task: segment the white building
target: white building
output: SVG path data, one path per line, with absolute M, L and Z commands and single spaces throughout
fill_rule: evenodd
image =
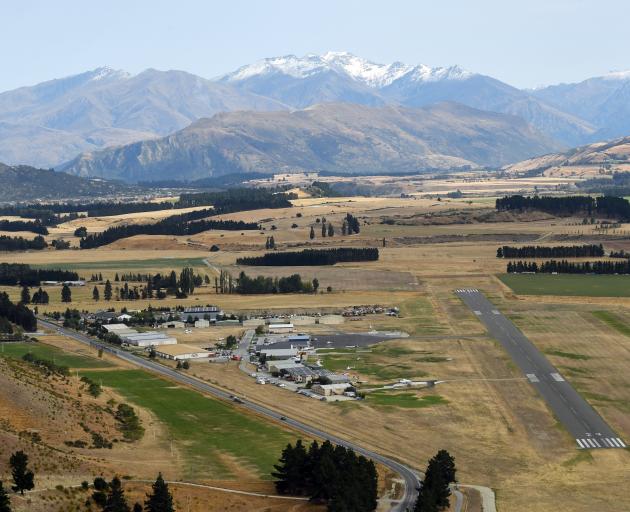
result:
M 193 346 L 184 344 L 179 344 L 177 345 L 173 345 L 161 346 L 155 349 L 155 354 L 160 357 L 167 359 L 175 360 L 206 359 L 215 354 L 207 350 Z
M 122 341 L 134 346 L 143 347 L 167 345 L 173 345 L 177 344 L 177 339 L 158 332 L 143 332 L 145 333 L 125 334 L 119 335 Z
M 206 328 L 210 326 L 210 324 L 209 320 L 201 319 L 194 321 L 194 327 L 197 328 Z
M 275 324 L 269 324 L 268 332 L 272 334 L 278 334 L 291 333 L 294 329 L 294 325 L 291 323 L 277 323 Z
M 320 395 L 325 396 L 343 395 L 347 391 L 353 387 L 349 384 L 314 384 L 311 389 L 312 392 Z
M 265 357 L 266 360 L 281 359 L 286 359 L 295 358 L 298 354 L 298 349 L 294 347 L 277 349 L 264 348 L 260 350 L 260 355 Z

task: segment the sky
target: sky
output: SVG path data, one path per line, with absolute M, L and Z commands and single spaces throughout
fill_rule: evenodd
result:
M 323 53 L 330 50 L 350 52 L 373 61 L 386 63 L 394 61 L 435 66 L 459 65 L 472 71 L 489 75 L 521 88 L 564 82 L 572 82 L 618 70 L 630 69 L 630 31 L 627 26 L 630 4 L 627 0 L 235 0 L 222 1 L 208 0 L 110 0 L 104 1 L 66 0 L 2 0 L 0 7 L 2 26 L 0 33 L 0 91 L 74 74 L 105 65 L 135 73 L 147 68 L 184 70 L 210 79 L 262 58 L 290 54 Z

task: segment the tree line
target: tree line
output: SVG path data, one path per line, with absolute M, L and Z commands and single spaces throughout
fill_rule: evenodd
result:
M 0 231 L 16 232 L 23 231 L 31 232 L 42 235 L 48 235 L 49 233 L 47 228 L 42 223 L 37 220 L 33 221 L 15 220 L 17 221 L 4 220 L 0 220 Z
M 513 195 L 497 199 L 495 206 L 498 211 L 521 210 L 537 210 L 559 216 L 582 215 L 590 216 L 597 214 L 606 217 L 614 217 L 620 219 L 630 219 L 630 202 L 623 197 L 605 196 L 594 197 L 588 196 L 531 196 Z
M 23 286 L 39 286 L 42 281 L 75 281 L 79 280 L 78 274 L 72 271 L 56 269 L 34 269 L 27 264 L 9 263 L 0 263 L 0 285 L 14 286 L 19 284 Z
M 275 486 L 278 493 L 303 496 L 308 496 L 312 502 L 326 504 L 328 511 L 343 512 L 365 512 L 375 510 L 377 502 L 378 475 L 373 461 L 357 454 L 352 450 L 339 445 L 335 446 L 327 440 L 320 445 L 316 440 L 307 449 L 299 439 L 295 446 L 289 443 L 282 452 L 279 463 L 274 466 L 275 471 L 271 474 L 275 480 Z
M 241 294 L 273 294 L 296 293 L 316 293 L 319 286 L 319 281 L 315 278 L 312 282 L 302 281 L 300 274 L 294 274 L 287 277 L 274 278 L 262 276 L 252 277 L 247 276 L 245 272 L 241 272 L 238 277 L 234 291 Z
M 375 248 L 332 248 L 330 249 L 306 249 L 301 251 L 265 253 L 267 254 L 257 257 L 243 257 L 236 260 L 236 265 L 267 266 L 300 266 L 333 265 L 340 262 L 375 261 L 379 259 L 379 251 Z
M 208 192 L 181 194 L 180 199 L 174 204 L 179 208 L 185 208 L 199 206 L 213 206 L 215 214 L 221 214 L 260 209 L 273 208 L 292 208 L 291 199 L 298 199 L 296 194 L 281 192 L 275 189 L 267 188 L 234 188 L 219 192 Z
M 547 273 L 570 274 L 630 274 L 630 260 L 618 261 L 572 262 L 565 260 L 552 260 L 540 263 L 518 261 L 507 263 L 507 273 Z
M 202 219 L 214 214 L 213 210 L 200 210 L 184 214 L 171 216 L 152 224 L 139 224 L 115 226 L 107 229 L 100 233 L 89 234 L 80 240 L 80 247 L 85 250 L 106 245 L 118 240 L 138 235 L 166 235 L 181 236 L 192 235 L 209 230 L 228 230 L 232 231 L 245 230 L 255 230 L 260 228 L 257 223 L 247 223 L 242 221 L 224 220 L 201 220 L 190 222 L 196 219 Z
M 497 258 L 566 258 L 589 257 L 600 257 L 605 256 L 603 245 L 589 244 L 591 245 L 571 246 L 555 246 L 551 247 L 541 246 L 528 246 L 520 247 L 504 246 L 497 249 Z
M 10 252 L 32 250 L 40 250 L 45 249 L 48 245 L 43 236 L 39 235 L 35 236 L 32 240 L 27 239 L 21 236 L 13 237 L 6 235 L 0 235 L 0 251 Z
M 21 327 L 24 331 L 33 332 L 37 330 L 37 321 L 32 311 L 22 303 L 15 304 L 13 303 L 6 292 L 0 292 L 0 320 L 4 319 L 4 321 L 0 321 L 0 325 L 3 326 L 3 330 L 7 331 L 10 327 L 9 322 Z M 9 334 L 13 332 L 12 329 Z

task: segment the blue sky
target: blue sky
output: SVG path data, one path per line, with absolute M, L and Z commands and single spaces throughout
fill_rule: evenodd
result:
M 458 64 L 472 71 L 488 74 L 519 87 L 579 80 L 611 71 L 630 68 L 630 31 L 627 27 L 630 11 L 630 2 L 619 0 L 335 0 L 241 0 L 217 1 L 109 0 L 105 1 L 77 0 L 2 0 L 0 42 L 0 91 L 72 74 L 105 65 L 135 73 L 147 68 L 180 69 L 210 78 L 261 58 L 287 54 L 323 53 L 328 50 L 345 50 L 379 62 L 403 61 L 410 64 L 447 65 Z

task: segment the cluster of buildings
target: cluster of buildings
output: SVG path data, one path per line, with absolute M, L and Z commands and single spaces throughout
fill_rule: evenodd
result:
M 354 306 L 347 308 L 343 311 L 342 316 L 347 317 L 356 317 L 368 315 L 373 314 L 385 314 L 389 316 L 398 316 L 399 312 L 399 308 L 395 307 L 386 307 L 379 305 L 363 305 L 361 306 Z

